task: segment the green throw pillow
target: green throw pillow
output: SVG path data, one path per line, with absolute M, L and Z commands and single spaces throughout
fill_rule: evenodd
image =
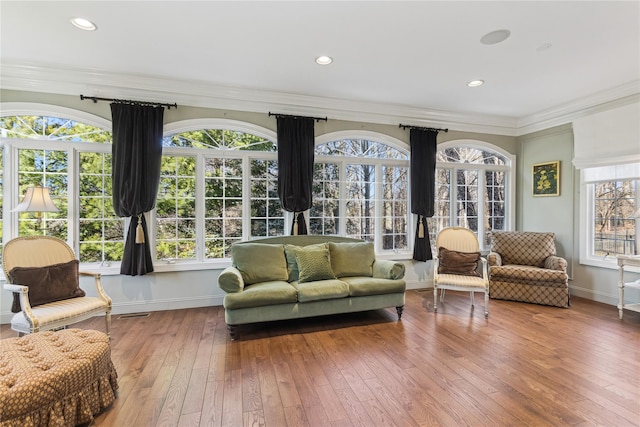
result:
M 241 244 L 235 244 L 231 246 L 232 265 L 239 270 L 246 285 L 267 281 L 274 281 L 278 280 L 287 281 L 288 277 L 287 265 L 284 253 L 284 245 L 278 244 L 243 243 Z
M 328 249 L 316 249 L 318 248 L 308 249 L 304 248 L 296 252 L 296 259 L 299 270 L 299 283 L 330 279 L 335 279 L 336 277 L 332 270 L 331 265 L 329 251 Z
M 335 243 L 330 241 L 329 246 L 332 267 L 333 271 L 337 277 L 347 277 L 364 276 L 371 277 L 373 274 L 373 265 L 375 261 L 375 252 L 373 242 L 356 242 L 352 243 L 344 242 Z
M 285 254 L 287 263 L 287 267 L 289 274 L 288 282 L 298 281 L 299 277 L 299 272 L 298 265 L 296 259 L 296 255 L 300 250 L 325 249 L 327 248 L 326 243 L 320 243 L 316 244 L 304 246 L 300 246 L 289 244 L 285 244 Z

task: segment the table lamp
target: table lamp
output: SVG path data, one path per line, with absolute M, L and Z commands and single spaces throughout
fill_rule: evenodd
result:
M 36 186 L 34 187 L 28 187 L 22 202 L 15 207 L 11 212 L 36 212 L 37 227 L 40 229 L 42 221 L 42 212 L 58 212 L 59 210 L 51 199 L 49 188 L 45 187 Z

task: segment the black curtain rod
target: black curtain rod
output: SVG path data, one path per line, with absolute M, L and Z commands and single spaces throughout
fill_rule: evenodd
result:
M 407 125 L 399 124 L 399 127 L 403 129 L 418 129 L 432 131 L 440 132 L 441 131 L 446 132 L 444 133 L 448 132 L 448 128 L 442 129 L 444 128 L 442 128 L 423 127 L 411 125 Z
M 81 100 L 93 100 L 94 103 L 97 103 L 99 101 L 105 101 L 129 104 L 151 106 L 160 106 L 167 107 L 167 109 L 176 108 L 178 107 L 177 103 L 170 104 L 166 103 L 151 102 L 147 101 L 142 101 L 128 100 L 108 98 L 97 97 L 85 96 L 81 94 L 80 97 Z
M 328 121 L 327 117 L 322 118 L 318 117 L 313 117 L 301 116 L 284 114 L 274 113 L 269 112 L 268 115 L 269 117 L 273 116 L 277 117 L 281 117 L 300 118 L 309 118 L 313 119 L 317 121 Z

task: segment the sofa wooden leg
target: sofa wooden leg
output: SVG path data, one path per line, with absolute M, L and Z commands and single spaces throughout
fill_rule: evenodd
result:
M 398 315 L 398 320 L 401 320 L 401 318 L 404 308 L 404 306 L 399 306 L 395 308 L 397 309 L 396 310 Z
M 238 337 L 238 326 L 236 325 L 227 325 L 227 329 L 231 339 L 235 341 Z

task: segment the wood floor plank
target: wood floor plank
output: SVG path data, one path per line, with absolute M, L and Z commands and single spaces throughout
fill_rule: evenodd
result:
M 340 401 L 351 423 L 355 427 L 367 427 L 375 425 L 369 414 L 360 400 L 351 389 L 340 389 L 336 391 L 336 396 Z
M 398 322 L 394 309 L 240 326 L 240 340 L 230 341 L 221 307 L 151 312 L 148 317 L 128 318 L 112 317 L 112 358 L 117 369 L 120 388 L 117 400 L 93 421 L 92 427 L 152 426 L 229 426 L 254 425 L 270 427 L 327 426 L 566 426 L 640 426 L 640 313 L 628 312 L 621 322 L 615 307 L 573 297 L 570 309 L 494 300 L 490 302 L 491 317 L 485 320 L 480 299 L 472 310 L 467 293 L 450 292 L 434 314 L 432 292 L 428 291 L 407 291 L 403 319 Z M 104 331 L 104 318 L 96 317 L 73 326 Z M 14 336 L 8 325 L 0 325 L 0 337 Z
M 230 427 L 242 425 L 244 418 L 242 407 L 242 373 L 240 369 L 234 369 L 236 370 L 226 371 L 225 378 L 223 396 L 223 402 L 221 407 L 216 409 L 222 412 L 222 426 L 226 426 Z
M 286 425 L 286 419 L 283 405 L 274 368 L 271 362 L 268 359 L 262 358 L 257 359 L 257 368 L 260 387 L 265 424 L 272 426 L 282 426 Z
M 209 381 L 207 384 L 203 401 L 203 406 L 200 418 L 200 425 L 208 427 L 217 427 L 222 425 L 223 403 L 223 399 L 225 384 L 223 380 L 216 381 Z
M 243 412 L 247 412 L 262 411 L 262 403 L 261 390 L 257 367 L 256 357 L 254 357 L 255 351 L 253 342 L 249 341 L 241 344 L 242 385 L 242 402 Z

